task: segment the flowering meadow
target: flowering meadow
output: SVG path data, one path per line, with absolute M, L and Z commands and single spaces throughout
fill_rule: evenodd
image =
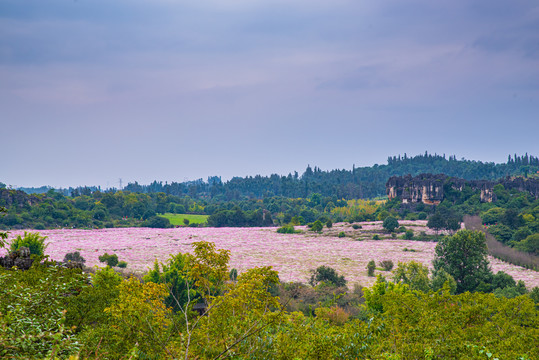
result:
M 333 267 L 351 284 L 358 282 L 365 287 L 374 284 L 375 278 L 367 276 L 366 265 L 371 260 L 375 260 L 377 264 L 384 260 L 392 260 L 395 264 L 415 260 L 431 268 L 436 243 L 432 242 L 395 239 L 382 232 L 382 222 L 357 223 L 362 229 L 353 229 L 351 225 L 346 223 L 334 224 L 331 229 L 325 228 L 321 234 L 314 233 L 303 227 L 296 227 L 304 232 L 297 234 L 278 234 L 275 228 L 193 228 L 187 227 L 167 229 L 135 228 L 119 228 L 92 230 L 64 229 L 39 231 L 43 235 L 48 236 L 46 253 L 54 260 L 62 260 L 66 253 L 77 251 L 85 258 L 87 266 L 104 266 L 97 258 L 104 253 L 117 254 L 120 261 L 126 261 L 128 265 L 127 270 L 142 273 L 152 266 L 155 259 L 164 263 L 172 254 L 192 252 L 192 242 L 207 241 L 215 243 L 217 248 L 230 250 L 231 254 L 230 266 L 236 268 L 239 272 L 258 266 L 271 266 L 278 271 L 281 281 L 298 281 L 306 283 L 310 277 L 310 271 L 322 265 Z M 539 285 L 539 273 L 500 261 L 491 257 L 490 262 L 494 272 L 503 271 L 513 276 L 517 280 L 523 280 L 529 288 Z M 424 232 L 428 234 L 434 233 L 426 227 L 426 221 L 402 221 L 399 223 L 415 233 Z M 375 233 L 379 233 L 382 240 L 370 240 Z M 24 232 L 13 231 L 9 235 L 9 239 Z M 391 276 L 389 272 L 376 269 L 376 273 Z M 347 237 L 340 238 L 336 235 L 343 230 Z M 2 248 L 0 256 L 7 251 Z

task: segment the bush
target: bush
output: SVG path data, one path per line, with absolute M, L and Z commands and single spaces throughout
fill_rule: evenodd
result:
M 423 212 L 419 212 L 421 213 L 418 213 L 418 219 L 421 220 L 426 220 L 427 218 L 427 213 Z
M 345 237 L 346 236 L 344 232 L 342 230 L 340 233 L 339 231 L 338 237 L 341 238 Z
M 404 239 L 407 240 L 412 240 L 414 235 L 413 231 L 411 230 L 406 230 L 405 234 L 403 236 Z
M 374 260 L 370 260 L 367 266 L 368 274 L 368 276 L 372 277 L 374 276 L 375 268 L 376 270 L 376 265 Z
M 311 270 L 312 273 L 310 281 L 310 285 L 314 286 L 321 282 L 327 283 L 340 287 L 347 285 L 344 276 L 338 274 L 336 270 L 330 267 L 326 266 L 320 266 L 315 271 Z
M 37 230 L 45 230 L 46 228 L 44 224 L 42 223 L 37 223 L 34 225 L 34 229 Z
M 373 236 L 373 240 L 380 240 L 380 238 L 378 234 L 376 234 Z
M 327 228 L 332 228 L 333 224 L 334 223 L 330 220 L 327 220 L 326 225 Z
M 128 262 L 123 261 L 119 261 L 117 265 L 120 268 L 126 268 L 128 264 L 126 263 Z
M 352 225 L 353 229 L 357 229 L 355 230 L 359 229 L 362 229 L 362 226 L 357 224 L 354 224 Z
M 292 234 L 297 233 L 293 225 L 289 224 L 281 227 L 277 229 L 277 233 L 286 234 Z
M 44 255 L 44 250 L 46 249 L 47 245 L 44 243 L 48 236 L 42 236 L 38 233 L 29 233 L 25 231 L 24 236 L 19 235 L 11 242 L 10 249 L 13 252 L 18 250 L 22 247 L 26 247 L 30 249 L 30 254 L 32 254 L 40 256 Z
M 168 228 L 172 227 L 168 218 L 166 218 L 158 216 L 152 216 L 142 223 L 143 228 L 144 227 L 157 228 Z
M 316 220 L 313 224 L 311 228 L 311 230 L 317 232 L 321 232 L 323 228 L 323 225 L 321 221 L 320 220 Z
M 99 261 L 105 263 L 109 266 L 113 267 L 117 265 L 118 265 L 118 256 L 115 254 L 110 255 L 107 253 L 104 254 L 98 257 Z
M 383 269 L 387 271 L 391 271 L 394 265 L 395 264 L 391 261 L 393 260 L 384 260 L 379 263 L 379 264 Z
M 85 263 L 85 259 L 80 255 L 79 251 L 74 251 L 76 252 L 67 253 L 64 257 L 63 262 L 65 263 L 72 262 L 76 262 Z

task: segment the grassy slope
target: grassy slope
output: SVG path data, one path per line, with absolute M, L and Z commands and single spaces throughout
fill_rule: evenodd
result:
M 209 215 L 204 215 L 184 214 L 180 214 L 166 213 L 167 214 L 161 215 L 159 215 L 168 219 L 172 225 L 179 225 L 183 226 L 185 225 L 183 221 L 184 219 L 188 219 L 190 223 L 206 223 L 208 216 Z

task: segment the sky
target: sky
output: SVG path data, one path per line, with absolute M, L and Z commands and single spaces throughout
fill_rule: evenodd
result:
M 57 187 L 92 185 L 117 188 L 121 182 L 183 181 L 220 175 L 224 180 L 237 176 L 300 173 L 309 165 L 328 170 L 385 164 L 389 155 L 435 153 L 491 162 L 505 162 L 509 153 L 539 155 L 539 3 L 535 0 L 329 0 L 0 0 L 0 181 L 13 187 L 46 185 Z

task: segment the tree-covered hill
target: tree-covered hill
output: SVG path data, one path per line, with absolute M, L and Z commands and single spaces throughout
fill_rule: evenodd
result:
M 416 175 L 423 173 L 439 174 L 443 173 L 449 176 L 469 180 L 483 179 L 488 180 L 494 180 L 508 176 L 536 174 L 539 170 L 539 158 L 527 154 L 523 156 L 509 155 L 507 162 L 499 164 L 461 159 L 457 161 L 456 156 L 434 155 L 426 153 L 412 157 L 406 155 L 389 157 L 386 165 L 376 165 L 369 167 L 352 168 L 352 170 L 336 170 L 324 171 L 317 167 L 311 168 L 309 165 L 301 176 L 297 172 L 283 176 L 275 174 L 268 176 L 261 176 L 235 177 L 223 183 L 219 177 L 212 177 L 206 182 L 201 179 L 195 181 L 179 183 L 175 182 L 165 184 L 155 181 L 149 185 L 141 185 L 136 182 L 128 184 L 124 189 L 134 192 L 152 193 L 159 192 L 175 195 L 188 195 L 192 197 L 218 197 L 228 200 L 236 200 L 242 198 L 262 198 L 270 196 L 281 196 L 291 198 L 308 197 L 313 193 L 347 199 L 364 198 L 373 198 L 386 195 L 385 185 L 389 177 L 409 174 Z

